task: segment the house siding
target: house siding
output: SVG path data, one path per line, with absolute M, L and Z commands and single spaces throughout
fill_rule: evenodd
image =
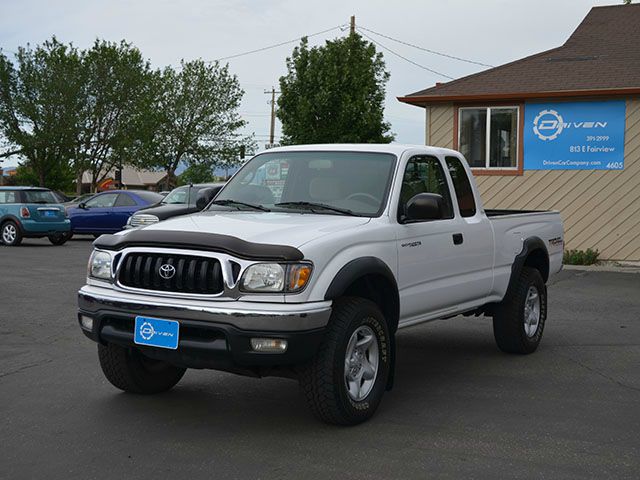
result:
M 640 261 L 640 98 L 633 98 L 626 101 L 625 156 L 625 168 L 621 171 L 581 170 L 561 170 L 525 171 L 522 176 L 476 176 L 476 181 L 486 208 L 560 210 L 563 219 L 565 231 L 565 248 L 585 250 L 589 248 L 598 249 L 601 258 L 613 260 Z M 454 108 L 452 104 L 427 107 L 427 144 L 449 148 L 453 146 L 454 126 Z

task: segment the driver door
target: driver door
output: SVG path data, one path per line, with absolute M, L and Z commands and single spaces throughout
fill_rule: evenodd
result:
M 90 233 L 99 233 L 109 230 L 108 222 L 109 218 L 118 195 L 117 193 L 103 193 L 93 197 L 86 202 L 84 209 L 78 208 L 74 217 L 74 231 L 82 232 L 83 231 Z
M 399 232 L 397 240 L 398 260 L 398 284 L 400 292 L 401 318 L 403 323 L 440 311 L 445 311 L 456 305 L 464 299 L 465 295 L 455 282 L 463 267 L 458 259 L 460 251 L 456 239 L 461 230 L 460 219 L 456 218 L 449 187 L 441 160 L 434 156 L 426 155 L 418 155 L 409 159 L 405 169 L 400 196 L 398 216 Z M 434 220 L 411 221 L 406 218 L 405 206 L 410 199 L 420 193 L 434 193 L 442 196 L 443 200 L 442 218 Z

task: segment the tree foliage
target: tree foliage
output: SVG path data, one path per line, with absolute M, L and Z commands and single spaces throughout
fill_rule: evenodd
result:
M 253 139 L 241 137 L 239 130 L 246 124 L 237 111 L 244 93 L 236 76 L 229 73 L 228 66 L 220 66 L 217 62 L 208 64 L 201 60 L 180 63 L 182 67 L 177 71 L 170 67 L 166 68 L 156 76 L 154 84 L 155 94 L 155 102 L 146 116 L 152 125 L 146 130 L 151 134 L 146 138 L 139 160 L 142 166 L 160 168 L 166 171 L 170 182 L 175 184 L 175 169 L 184 161 L 188 166 L 203 165 L 210 170 L 238 156 L 241 145 L 251 144 Z
M 54 38 L 33 49 L 29 47 L 18 49 L 15 66 L 4 54 L 0 53 L 0 131 L 6 142 L 0 158 L 18 154 L 25 162 L 25 166 L 41 186 L 49 185 L 56 188 L 64 187 L 52 183 L 51 172 L 59 172 L 68 168 L 69 160 L 73 156 L 82 97 L 83 80 L 81 55 L 74 47 L 63 45 Z
M 376 52 L 374 45 L 366 41 L 356 34 L 352 34 L 347 37 L 325 42 L 324 46 L 309 48 L 307 40 L 303 39 L 287 61 L 287 74 L 279 79 L 281 94 L 278 100 L 278 118 L 282 121 L 283 143 L 289 144 L 312 143 L 389 143 L 394 137 L 389 131 L 390 125 L 384 121 L 385 85 L 389 78 L 382 55 Z
M 139 120 L 145 116 L 150 100 L 151 91 L 149 85 L 152 73 L 148 63 L 138 49 L 124 42 L 114 43 L 96 40 L 92 48 L 82 55 L 83 76 L 82 105 L 80 112 L 75 157 L 75 169 L 78 176 L 84 171 L 88 171 L 91 176 L 92 187 L 104 180 L 115 166 L 131 163 L 126 155 L 133 150 L 135 144 L 143 134 L 144 126 Z
M 39 46 L 20 48 L 13 62 L 0 51 L 0 159 L 14 155 L 20 157 L 21 171 L 20 180 L 58 189 L 69 189 L 70 177 L 79 180 L 84 172 L 89 172 L 93 189 L 117 168 L 124 165 L 166 170 L 170 184 L 175 184 L 175 170 L 181 162 L 191 165 L 203 164 L 211 168 L 237 163 L 241 144 L 250 149 L 254 144 L 252 138 L 242 138 L 238 131 L 246 124 L 237 111 L 244 93 L 236 77 L 218 63 L 208 64 L 200 60 L 182 63 L 178 70 L 171 67 L 153 71 L 138 49 L 125 42 L 116 43 L 97 40 L 88 50 L 80 51 L 71 45 L 64 45 L 54 38 Z

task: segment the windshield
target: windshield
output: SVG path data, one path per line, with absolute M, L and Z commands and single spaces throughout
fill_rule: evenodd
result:
M 51 191 L 47 190 L 24 190 L 23 192 L 25 203 L 40 204 L 55 203 L 59 203 L 59 202 Z
M 231 208 L 243 209 L 248 206 L 241 203 L 268 208 L 277 211 L 298 211 L 328 214 L 354 214 L 364 216 L 379 216 L 384 208 L 396 157 L 385 153 L 353 152 L 290 152 L 266 153 L 254 157 L 233 177 L 216 198 L 216 204 L 211 204 L 210 209 Z
M 197 187 L 182 186 L 175 189 L 165 196 L 161 203 L 164 204 L 195 204 L 195 202 L 199 188 Z

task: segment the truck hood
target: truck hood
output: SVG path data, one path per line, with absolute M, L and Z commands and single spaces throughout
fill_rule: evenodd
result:
M 158 230 L 175 231 L 202 232 L 236 237 L 246 241 L 265 244 L 286 245 L 299 247 L 310 241 L 331 233 L 357 227 L 368 223 L 371 218 L 333 215 L 289 213 L 285 212 L 246 212 L 206 212 L 178 217 L 145 227 L 146 231 Z

